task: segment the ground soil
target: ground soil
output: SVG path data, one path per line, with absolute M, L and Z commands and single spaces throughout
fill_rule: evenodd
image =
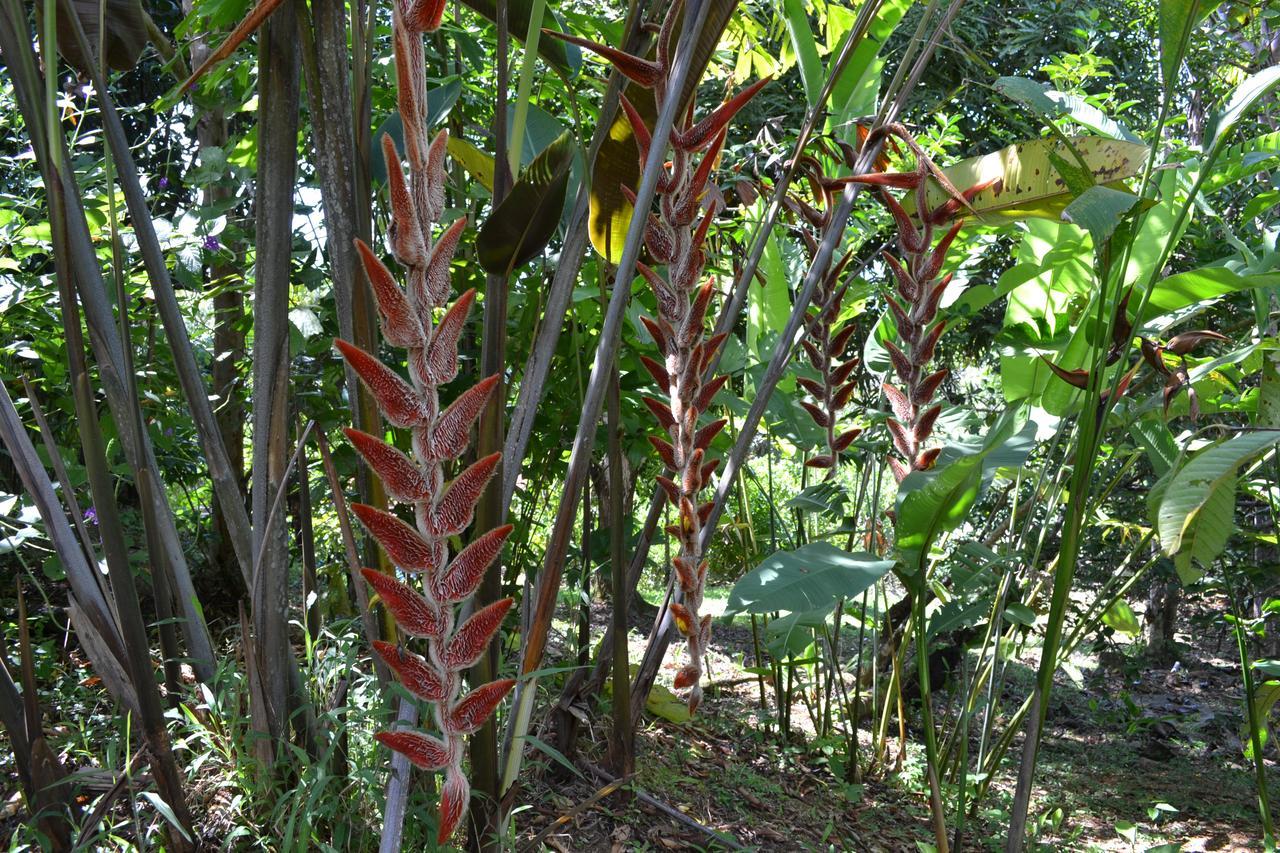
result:
M 894 851 L 928 850 L 934 839 L 917 748 L 910 746 L 898 773 L 894 740 L 888 767 L 878 768 L 858 785 L 848 785 L 833 772 L 832 759 L 845 751 L 840 738 L 817 739 L 802 705 L 794 708 L 792 740 L 781 739 L 769 708 L 762 709 L 758 684 L 744 668 L 753 664 L 750 629 L 717 624 L 710 664 L 714 683 L 695 719 L 679 724 L 646 714 L 636 747 L 636 771 L 625 790 L 601 796 L 606 779 L 591 772 L 607 762 L 607 695 L 593 710 L 579 740 L 576 775 L 542 753 L 530 758 L 543 772 L 529 774 L 524 800 L 535 805 L 519 816 L 521 849 L 590 850 L 716 850 L 720 849 Z M 1162 850 L 1207 851 L 1262 849 L 1250 766 L 1242 758 L 1240 735 L 1242 689 L 1230 639 L 1187 624 L 1178 635 L 1178 660 L 1160 667 L 1143 660 L 1137 644 L 1123 646 L 1108 642 L 1073 658 L 1081 681 L 1062 678 L 1054 695 L 1039 764 L 1033 814 L 1040 819 L 1039 850 Z M 963 849 L 1003 850 L 1020 736 L 988 796 L 965 826 Z M 1007 669 L 1008 695 L 1016 702 L 1030 689 L 1035 650 Z M 650 625 L 637 622 L 632 630 L 633 660 L 637 660 Z M 680 660 L 673 650 L 658 681 L 668 685 Z M 870 739 L 865 724 L 860 737 L 865 760 Z

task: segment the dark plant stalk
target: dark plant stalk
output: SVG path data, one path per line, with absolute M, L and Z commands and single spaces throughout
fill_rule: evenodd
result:
M 610 554 L 610 575 L 612 591 L 613 661 L 613 715 L 610 745 L 610 763 L 612 771 L 620 777 L 629 776 L 634 770 L 634 729 L 631 716 L 629 652 L 627 622 L 630 604 L 626 574 L 623 570 L 626 522 L 623 489 L 623 456 L 621 445 L 623 427 L 620 404 L 619 372 L 615 362 L 607 401 L 608 439 Z
M 520 389 L 512 412 L 503 450 L 505 459 L 523 460 L 533 428 L 535 413 L 542 398 L 565 316 L 585 255 L 588 237 L 588 218 L 590 187 L 584 181 L 579 189 L 568 223 L 559 258 L 546 299 L 536 337 L 521 375 Z M 588 146 L 585 162 L 593 163 L 614 122 L 624 78 L 620 73 L 612 72 L 601 106 L 597 127 Z M 631 0 L 623 31 L 624 48 L 630 52 L 639 52 L 644 34 L 640 26 L 645 3 Z M 518 466 L 509 466 L 504 469 L 502 481 L 502 506 L 508 511 L 516 489 Z M 529 607 L 522 603 L 522 612 L 529 612 Z
M 498 482 L 487 485 L 476 508 L 476 525 L 481 531 L 504 523 L 506 512 L 502 499 L 504 432 L 506 386 L 503 377 L 506 354 L 509 272 L 503 275 L 488 274 L 486 278 L 480 363 L 481 375 L 499 377 L 478 419 L 477 454 L 483 458 L 495 453 L 498 459 L 494 475 Z M 487 719 L 470 740 L 472 795 L 470 849 L 496 852 L 500 846 L 499 763 L 496 721 Z M 514 177 L 508 165 L 508 147 L 514 151 L 515 162 L 519 163 L 524 134 L 513 142 L 507 136 L 509 19 L 509 0 L 497 0 L 495 73 L 496 97 L 493 121 L 494 165 L 493 205 L 495 209 L 508 196 Z M 502 596 L 501 558 L 490 565 L 468 607 L 483 608 L 498 601 Z M 472 686 L 491 682 L 498 674 L 498 647 L 492 642 L 468 675 Z
M 376 615 L 370 607 L 367 591 L 361 577 L 361 565 L 350 519 L 348 507 L 327 441 L 322 431 L 316 430 L 316 439 L 338 522 L 348 568 L 349 594 L 355 602 L 363 624 L 367 641 L 371 644 L 380 638 L 379 627 Z M 390 677 L 389 670 L 380 658 L 375 657 L 373 661 L 376 676 L 380 686 L 384 686 Z
M 58 126 L 53 92 L 37 71 L 27 27 L 26 9 L 20 3 L 6 2 L 0 8 L 0 44 L 14 88 L 16 99 L 51 201 L 57 185 L 62 221 L 51 221 L 55 238 L 54 259 L 65 260 L 69 283 L 77 289 L 82 304 L 100 380 L 114 419 L 124 426 L 120 431 L 121 446 L 134 473 L 146 468 L 154 473 L 158 467 L 149 439 L 132 425 L 142 417 L 137 399 L 131 396 L 124 375 L 124 363 L 117 326 L 114 322 L 100 265 L 90 238 L 77 183 L 69 170 L 67 146 Z M 188 651 L 198 677 L 210 678 L 213 671 L 212 645 L 190 581 L 170 504 L 158 493 L 157 503 L 143 507 L 144 521 L 158 532 L 176 574 L 184 609 L 183 627 L 188 641 Z M 48 55 L 47 75 L 55 85 L 57 64 L 52 40 L 42 44 Z M 144 436 L 144 444 L 138 445 L 138 435 Z
M 224 511 L 233 546 L 247 583 L 251 554 L 249 519 L 243 508 L 238 472 L 232 466 L 214 414 L 172 284 L 165 258 L 156 233 L 125 131 L 104 76 L 95 68 L 90 75 L 99 100 L 106 139 L 117 165 L 116 172 L 137 237 L 140 251 L 155 298 L 155 302 L 173 356 L 181 387 L 191 410 L 205 454 L 211 480 Z M 78 19 L 67 0 L 61 0 L 63 15 L 67 16 L 84 55 L 90 55 Z
M 373 348 L 376 342 L 368 286 L 354 247 L 354 238 L 370 239 L 370 193 L 361 190 L 360 178 L 368 161 L 366 149 L 360 157 L 352 123 L 340 121 L 313 122 L 313 141 L 325 220 L 330 271 L 333 280 L 340 335 L 364 348 Z M 359 28 L 351 31 L 357 49 L 349 51 L 345 5 L 341 0 L 311 0 L 309 13 L 302 7 L 299 16 L 300 52 L 307 85 L 308 102 L 312 116 L 345 116 L 353 112 L 353 90 L 368 92 L 364 45 L 358 41 Z M 375 402 L 348 366 L 344 373 L 356 427 L 376 435 L 382 427 Z M 386 497 L 376 479 L 362 472 L 358 481 L 361 500 L 385 508 Z M 352 4 L 353 23 L 359 23 L 358 4 Z M 350 69 L 345 57 L 351 56 Z
M 253 382 L 252 504 L 254 571 L 250 581 L 251 618 L 255 637 L 258 685 L 254 695 L 259 696 L 265 713 L 254 718 L 266 728 L 257 731 L 255 751 L 261 764 L 270 771 L 276 760 L 276 745 L 286 740 L 296 706 L 290 688 L 291 655 L 287 586 L 289 551 L 284 520 L 271 514 L 271 498 L 282 490 L 290 445 L 289 410 L 289 350 L 288 299 L 291 272 L 293 200 L 296 172 L 299 80 L 294 0 L 285 0 L 263 26 L 259 46 L 258 172 L 255 197 L 256 224 L 255 235 Z
M 1255 788 L 1259 814 L 1264 833 L 1264 844 L 1267 849 L 1274 849 L 1275 835 L 1269 800 L 1264 751 L 1263 728 L 1265 720 L 1259 718 L 1252 667 L 1239 604 L 1235 596 L 1230 595 L 1235 610 L 1233 629 L 1242 670 L 1242 679 L 1244 690 L 1245 719 L 1249 729 L 1252 758 L 1255 774 Z

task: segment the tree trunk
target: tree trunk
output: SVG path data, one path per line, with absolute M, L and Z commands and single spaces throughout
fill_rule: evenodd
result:
M 256 261 L 254 291 L 252 510 L 255 569 L 251 589 L 254 641 L 258 689 L 253 692 L 263 707 L 255 720 L 257 758 L 271 768 L 277 745 L 286 738 L 290 714 L 289 675 L 291 652 L 288 630 L 288 584 L 289 556 L 283 513 L 271 508 L 284 482 L 290 444 L 288 410 L 289 351 L 288 304 L 299 93 L 294 0 L 286 0 L 261 29 L 259 46 L 258 177 L 256 191 Z
M 1151 659 L 1162 663 L 1171 661 L 1175 653 L 1175 637 L 1177 610 L 1181 595 L 1181 587 L 1173 578 L 1163 577 L 1153 582 L 1148 594 L 1145 621 L 1147 654 Z

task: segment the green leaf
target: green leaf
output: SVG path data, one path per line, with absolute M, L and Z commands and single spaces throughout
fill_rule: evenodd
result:
M 646 708 L 651 714 L 676 724 L 682 724 L 690 720 L 691 716 L 687 704 L 669 689 L 660 683 L 654 683 L 646 699 Z
M 1134 421 L 1129 427 L 1130 436 L 1142 446 L 1157 477 L 1162 477 L 1172 469 L 1177 463 L 1179 452 L 1172 434 L 1163 418 L 1149 417 Z
M 571 76 L 577 73 L 583 63 L 580 49 L 557 38 L 545 37 L 538 39 L 538 54 L 558 70 Z M 508 27 L 510 36 L 522 41 L 528 31 L 533 4 L 532 0 L 507 0 Z M 496 22 L 497 12 L 497 0 L 463 0 L 464 4 L 492 22 Z M 544 28 L 564 30 L 549 7 L 543 19 Z
M 826 130 L 852 144 L 856 141 L 856 118 L 875 113 L 885 61 L 880 52 L 909 9 L 914 5 L 914 0 L 883 0 L 864 39 L 854 49 L 831 93 Z M 849 14 L 847 35 L 852 38 L 853 11 L 849 8 L 842 8 L 840 4 L 827 4 L 828 26 L 839 11 Z M 830 71 L 834 69 L 835 59 L 843 48 L 842 44 L 828 54 Z
M 493 192 L 495 165 L 493 156 L 482 151 L 468 141 L 459 137 L 451 136 L 447 140 L 447 149 L 451 158 L 462 166 L 472 178 L 478 182 L 491 194 Z
M 776 611 L 802 613 L 831 608 L 839 598 L 856 596 L 869 588 L 889 571 L 894 562 L 878 559 L 871 554 L 846 552 L 824 541 L 816 541 L 793 551 L 777 551 L 737 582 L 731 592 L 725 614 L 730 615 L 740 613 L 768 613 Z
M 156 792 L 146 791 L 141 793 L 142 797 L 148 800 L 151 804 L 161 815 L 168 824 L 190 843 L 192 842 L 191 836 L 178 819 L 171 806 Z
M 964 521 L 980 493 L 982 486 L 982 464 L 984 452 L 956 460 L 935 472 L 913 472 L 901 485 L 895 539 L 898 551 L 910 571 L 918 571 L 932 544 L 940 534 L 956 528 Z
M 763 285 L 749 287 L 747 322 L 747 348 L 749 353 L 764 360 L 769 358 L 768 353 L 762 353 L 761 343 L 770 335 L 776 339 L 777 332 L 784 327 L 791 310 L 790 279 L 783 253 L 783 239 L 774 230 L 768 237 L 759 267 L 764 279 Z
M 816 103 L 823 85 L 823 72 L 813 31 L 806 13 L 803 0 L 783 0 L 783 11 L 787 31 L 795 51 L 807 102 L 810 108 Z
M 1039 217 L 1057 220 L 1071 200 L 1069 188 L 1052 163 L 1051 154 L 1066 158 L 1071 152 L 1057 140 L 1037 139 L 1013 144 L 999 151 L 963 160 L 942 170 L 955 186 L 962 190 L 982 183 L 995 182 L 971 201 L 972 209 L 983 219 L 1017 219 Z M 1083 159 L 1095 183 L 1118 188 L 1124 187 L 1120 182 L 1139 175 L 1147 155 L 1147 147 L 1137 143 L 1094 136 L 1072 137 L 1071 142 Z M 948 197 L 937 183 L 930 183 L 927 197 L 931 208 L 941 205 Z
M 1258 723 L 1259 744 L 1265 749 L 1268 737 L 1268 721 L 1273 709 L 1280 698 L 1280 681 L 1268 680 L 1254 686 L 1253 702 L 1255 707 L 1255 713 Z M 1253 759 L 1253 745 L 1249 722 L 1246 718 L 1241 725 L 1241 738 L 1244 756 L 1249 759 Z
M 1205 139 L 1210 142 L 1204 147 L 1209 150 L 1219 146 L 1231 132 L 1243 116 L 1261 99 L 1280 83 L 1280 65 L 1273 65 L 1248 78 L 1236 88 L 1224 109 L 1210 118 L 1206 126 Z
M 584 778 L 583 773 L 558 750 L 531 734 L 521 735 L 521 739 L 533 746 L 580 778 Z
M 1160 280 L 1153 290 L 1141 323 L 1136 322 L 1137 300 L 1131 299 L 1129 309 L 1136 325 L 1142 325 L 1159 316 L 1232 293 L 1250 289 L 1280 285 L 1280 273 L 1262 273 L 1242 275 L 1224 267 L 1207 267 L 1172 275 Z
M 1221 553 L 1234 529 L 1234 515 L 1237 471 L 1241 465 L 1269 449 L 1280 440 L 1280 430 L 1260 430 L 1240 433 L 1212 444 L 1195 454 L 1168 480 L 1154 520 L 1161 543 L 1166 553 L 1174 558 L 1175 565 L 1184 584 L 1194 583 L 1204 573 L 1192 563 L 1206 566 Z
M 574 148 L 570 135 L 566 132 L 537 156 L 517 181 L 511 192 L 491 214 L 481 228 L 476 241 L 479 261 L 486 271 L 496 275 L 504 275 L 527 262 L 542 252 L 559 224 L 564 203 Z
M 1141 627 L 1134 612 L 1127 602 L 1117 599 L 1102 616 L 1103 622 L 1117 631 L 1135 636 L 1141 632 Z
M 1024 604 L 1016 602 L 1012 602 L 1007 604 L 1004 611 L 1005 620 L 1027 627 L 1034 627 L 1036 619 L 1036 613 L 1028 606 Z
M 1166 97 L 1171 94 L 1177 82 L 1178 71 L 1190 31 L 1194 28 L 1199 19 L 1197 11 L 1201 5 L 1201 0 L 1160 0 L 1158 21 L 1161 75 Z
M 1062 214 L 1063 220 L 1081 227 L 1089 232 L 1096 247 L 1101 247 L 1109 240 L 1122 219 L 1139 201 L 1139 197 L 1129 192 L 1096 185 L 1090 187 L 1067 205 Z
M 914 471 L 900 484 L 896 510 L 895 539 L 900 558 L 911 573 L 919 569 L 933 543 L 940 534 L 955 529 L 964 521 L 990 475 L 998 468 L 1020 466 L 1034 446 L 1035 424 L 1027 420 L 1025 407 L 1015 406 L 1006 410 L 991 428 L 980 447 L 956 446 L 944 448 L 933 471 Z
M 844 487 L 834 480 L 824 480 L 805 488 L 793 498 L 786 502 L 785 507 L 812 512 L 827 513 L 838 517 L 849 498 Z
M 430 128 L 445 118 L 456 102 L 461 92 L 462 85 L 460 77 L 452 77 L 446 82 L 427 91 L 426 126 Z M 374 132 L 372 137 L 376 144 L 384 133 L 392 136 L 396 143 L 397 149 L 403 156 L 405 150 L 402 119 L 398 111 L 392 113 Z M 376 185 L 386 183 L 386 165 L 379 145 L 375 144 L 371 150 L 369 166 L 371 178 Z
M 1025 105 L 1041 116 L 1049 118 L 1059 115 L 1061 111 L 1059 103 L 1049 97 L 1043 85 L 1029 78 L 1013 76 L 1002 76 L 995 81 L 994 88 L 1002 94 Z

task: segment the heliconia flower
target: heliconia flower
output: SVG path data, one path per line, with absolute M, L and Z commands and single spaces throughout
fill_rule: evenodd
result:
M 449 686 L 443 676 L 429 661 L 394 644 L 381 641 L 374 641 L 374 646 L 379 655 L 397 675 L 408 690 L 419 698 L 433 702 L 443 701 L 449 694 Z
M 456 377 L 458 369 L 457 359 L 459 339 L 464 328 L 467 317 L 474 302 L 476 293 L 474 289 L 470 289 L 461 295 L 444 315 L 433 333 L 431 341 L 427 347 L 425 359 L 426 375 L 432 384 L 442 385 L 452 381 Z
M 476 688 L 450 710 L 445 720 L 450 731 L 462 734 L 469 734 L 479 729 L 489 717 L 497 706 L 516 683 L 514 679 L 501 679 Z
M 1170 339 L 1164 346 L 1164 351 L 1179 356 L 1187 355 L 1201 344 L 1207 341 L 1215 341 L 1224 342 L 1230 340 L 1225 336 L 1219 333 L 1207 330 L 1198 330 L 1179 334 Z
M 447 0 L 410 0 L 406 2 L 399 0 L 405 24 L 409 31 L 415 33 L 433 32 L 441 26 L 443 15 L 447 5 Z
M 1082 369 L 1068 369 L 1061 367 L 1042 355 L 1040 357 L 1056 376 L 1076 388 L 1084 389 L 1088 387 L 1090 379 L 1090 371 Z
M 485 572 L 497 557 L 513 529 L 513 525 L 504 525 L 478 537 L 458 554 L 443 573 L 438 576 L 433 585 L 435 597 L 444 604 L 465 600 L 475 591 Z
M 772 77 L 765 77 L 752 84 L 724 103 L 696 125 L 684 131 L 673 131 L 672 136 L 675 147 L 689 151 L 697 151 L 704 147 L 724 129 L 732 118 L 766 85 L 771 81 Z
M 440 544 L 429 540 L 393 514 L 364 504 L 354 503 L 350 507 L 364 526 L 383 548 L 394 564 L 407 571 L 433 572 L 441 567 L 443 562 L 443 550 Z
M 356 238 L 354 242 L 360 256 L 374 295 L 381 321 L 383 334 L 389 343 L 402 347 L 421 347 L 425 340 L 423 329 L 411 309 L 407 298 L 395 281 L 391 273 L 362 240 Z
M 377 359 L 363 350 L 340 339 L 335 339 L 335 345 L 372 394 L 380 410 L 390 423 L 399 427 L 411 427 L 420 424 L 430 413 L 425 400 L 401 377 Z
M 495 453 L 478 460 L 466 469 L 446 487 L 435 506 L 425 510 L 425 525 L 432 535 L 442 538 L 457 535 L 470 525 L 476 505 L 484 489 L 491 478 L 501 458 L 501 453 Z
M 459 396 L 439 417 L 428 445 L 430 458 L 436 460 L 458 458 L 466 449 L 469 442 L 470 428 L 483 409 L 501 377 L 495 375 L 482 380 Z
M 439 817 L 440 821 L 437 834 L 437 844 L 444 844 L 454 832 L 466 812 L 470 794 L 470 787 L 467 779 L 455 765 L 450 768 L 441 791 L 440 810 Z
M 452 670 L 461 670 L 473 666 L 486 649 L 514 602 L 513 598 L 504 598 L 478 611 L 458 629 L 445 647 L 443 661 Z
M 379 477 L 391 498 L 404 503 L 412 503 L 425 500 L 429 495 L 429 484 L 421 469 L 405 454 L 378 438 L 358 430 L 347 428 L 344 432 L 353 445 Z
M 444 634 L 445 623 L 438 607 L 430 602 L 407 585 L 387 575 L 365 567 L 361 573 L 401 628 L 412 636 L 439 638 Z
M 702 698 L 698 683 L 711 625 L 699 617 L 705 580 L 702 540 L 715 503 L 698 501 L 717 465 L 705 457 L 711 442 L 724 424 L 721 420 L 702 427 L 699 421 L 729 377 L 707 375 L 725 335 L 706 336 L 706 316 L 715 294 L 714 281 L 703 282 L 707 237 L 723 203 L 712 176 L 731 119 L 770 81 L 766 78 L 750 85 L 695 122 L 692 102 L 675 120 L 668 143 L 670 158 L 658 175 L 653 209 L 635 211 L 645 218 L 644 246 L 663 271 L 641 262 L 635 267 L 654 295 L 657 317 L 640 317 L 664 359 L 642 358 L 642 364 L 666 397 L 644 397 L 644 403 L 657 420 L 664 436 L 647 436 L 669 473 L 656 478 L 664 496 L 677 510 L 679 522 L 667 530 L 677 540 L 681 599 L 671 606 L 678 622 L 688 624 L 689 674 L 681 677 L 679 687 L 690 687 L 687 701 L 692 711 Z M 575 36 L 544 32 L 599 54 L 633 82 L 652 91 L 659 110 L 667 94 L 671 44 L 681 2 L 670 4 L 657 38 L 657 60 L 649 60 Z M 642 164 L 650 157 L 652 134 L 632 102 L 624 96 L 620 104 L 634 134 Z M 619 189 L 633 207 L 638 199 L 625 185 Z M 693 154 L 706 151 L 695 167 Z
M 664 69 L 658 63 L 635 56 L 618 49 L 570 34 L 544 28 L 542 34 L 560 39 L 597 54 L 606 60 L 625 76 L 642 87 L 651 88 L 657 84 L 664 74 Z
M 448 750 L 445 744 L 436 738 L 416 732 L 406 730 L 378 732 L 374 738 L 384 745 L 404 755 L 416 766 L 425 770 L 438 770 L 447 766 L 449 762 Z
M 942 407 L 933 403 L 949 371 L 928 369 L 947 323 L 937 317 L 943 294 L 951 280 L 950 274 L 940 276 L 949 249 L 964 224 L 955 221 L 940 239 L 934 240 L 934 228 L 952 220 L 961 210 L 970 209 L 970 201 L 990 184 L 982 184 L 960 192 L 932 162 L 903 126 L 891 125 L 875 132 L 887 140 L 900 139 L 915 156 L 915 171 L 858 175 L 849 179 L 878 188 L 878 198 L 894 219 L 902 258 L 885 252 L 886 265 L 892 274 L 898 298 L 886 299 L 897 330 L 896 341 L 884 341 L 898 386 L 886 381 L 882 386 L 894 415 L 885 421 L 897 456 L 887 460 L 899 483 L 914 470 L 927 470 L 937 462 L 938 448 L 925 448 Z M 950 195 L 947 203 L 930 211 L 925 194 L 930 181 L 936 181 Z M 913 193 L 918 205 L 918 215 L 909 214 L 889 189 L 907 190 Z M 1073 382 L 1079 378 L 1050 364 L 1063 378 Z M 836 393 L 843 400 L 848 386 L 842 386 Z M 853 441 L 842 437 L 841 444 Z
M 462 697 L 463 673 L 489 649 L 513 603 L 509 598 L 482 608 L 459 627 L 460 605 L 474 594 L 514 529 L 509 525 L 478 534 L 449 561 L 451 542 L 472 524 L 476 505 L 501 459 L 497 452 L 473 463 L 446 484 L 446 472 L 467 450 L 473 425 L 500 385 L 500 374 L 490 376 L 461 391 L 447 408 L 441 408 L 440 389 L 458 375 L 458 344 L 476 295 L 467 290 L 450 307 L 451 262 L 468 220 L 459 218 L 433 238 L 444 210 L 446 131 L 428 140 L 421 33 L 440 26 L 445 0 L 398 0 L 393 13 L 393 43 L 407 170 L 392 139 L 382 137 L 391 206 L 388 241 L 393 258 L 404 268 L 404 288 L 366 243 L 355 243 L 371 285 L 386 342 L 407 350 L 408 380 L 364 350 L 342 340 L 334 344 L 369 389 L 378 408 L 390 426 L 411 429 L 412 458 L 376 435 L 348 429 L 348 438 L 383 483 L 389 498 L 413 506 L 414 525 L 381 508 L 355 503 L 352 511 L 401 571 L 420 573 L 420 590 L 389 574 L 363 568 L 366 581 L 398 626 L 397 642 L 375 641 L 374 648 L 415 698 L 436 705 L 433 717 L 440 725 L 439 735 L 410 731 L 380 732 L 376 739 L 422 769 L 445 772 L 440 798 L 438 841 L 443 845 L 463 821 L 471 791 L 462 766 L 466 738 L 487 720 L 514 682 L 494 681 Z M 425 645 L 425 656 L 400 644 L 412 641 Z

